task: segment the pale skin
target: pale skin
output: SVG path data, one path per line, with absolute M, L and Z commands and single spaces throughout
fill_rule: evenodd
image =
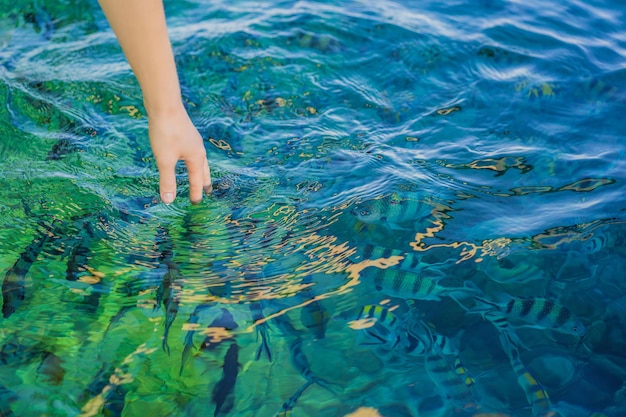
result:
M 162 0 L 99 0 L 100 5 L 105 14 L 140 85 L 148 118 L 148 126 L 150 143 L 159 171 L 160 196 L 164 203 L 169 204 L 173 202 L 176 196 L 176 188 L 175 165 L 180 160 L 184 161 L 188 172 L 189 188 L 189 198 L 193 204 L 201 201 L 204 192 L 211 192 L 211 175 L 203 141 L 182 103 L 181 91 L 173 53 L 167 29 Z

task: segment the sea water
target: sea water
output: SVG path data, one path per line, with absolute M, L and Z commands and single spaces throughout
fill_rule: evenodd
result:
M 626 134 L 626 33 L 623 1 L 273 1 L 166 1 L 166 13 L 186 108 L 205 141 L 215 188 L 198 206 L 189 205 L 185 167 L 178 166 L 179 198 L 169 207 L 158 202 L 158 175 L 147 137 L 147 119 L 139 87 L 96 1 L 29 1 L 0 2 L 0 259 L 3 317 L 0 323 L 0 416 L 345 416 L 349 415 L 412 416 L 626 416 L 626 258 L 624 138 Z

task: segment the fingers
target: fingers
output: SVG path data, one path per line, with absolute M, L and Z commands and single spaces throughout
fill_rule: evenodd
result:
M 193 204 L 197 204 L 202 200 L 203 192 L 210 193 L 212 190 L 212 183 L 209 164 L 205 156 L 201 158 L 196 158 L 184 161 L 188 169 L 189 189 L 189 196 L 190 200 Z M 160 197 L 164 204 L 171 204 L 174 200 L 176 196 L 176 177 L 175 173 L 176 161 L 157 161 L 160 178 Z
M 175 165 L 177 161 L 161 161 L 157 160 L 157 166 L 159 171 L 160 179 L 160 196 L 162 201 L 166 204 L 170 204 L 174 201 L 176 194 L 176 186 Z
M 203 191 L 209 192 L 211 189 L 211 184 L 210 171 L 206 157 L 199 158 L 196 158 L 185 161 L 188 170 L 189 186 L 189 197 L 193 205 L 200 202 L 203 195 Z

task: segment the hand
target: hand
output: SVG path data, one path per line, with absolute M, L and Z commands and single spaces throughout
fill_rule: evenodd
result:
M 201 136 L 189 117 L 182 104 L 180 107 L 166 113 L 158 114 L 149 114 L 149 134 L 151 147 L 155 157 L 160 177 L 160 195 L 163 202 L 169 204 L 173 202 L 176 196 L 176 183 L 175 166 L 179 160 L 183 160 L 187 168 L 189 184 L 189 198 L 193 204 L 199 203 L 203 195 L 203 190 L 208 193 L 212 191 L 212 185 L 209 165 L 206 156 L 206 150 Z

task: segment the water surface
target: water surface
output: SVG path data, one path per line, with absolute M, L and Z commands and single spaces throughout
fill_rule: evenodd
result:
M 169 207 L 158 202 L 158 175 L 149 147 L 141 92 L 96 2 L 1 2 L 0 6 L 0 182 L 0 266 L 3 272 L 0 365 L 0 416 L 345 416 L 364 406 L 384 416 L 626 416 L 626 333 L 624 150 L 626 98 L 626 34 L 622 1 L 335 2 L 180 1 L 165 5 L 186 107 L 205 140 L 216 191 L 196 207 L 187 203 L 186 171 L 179 169 L 179 198 Z

